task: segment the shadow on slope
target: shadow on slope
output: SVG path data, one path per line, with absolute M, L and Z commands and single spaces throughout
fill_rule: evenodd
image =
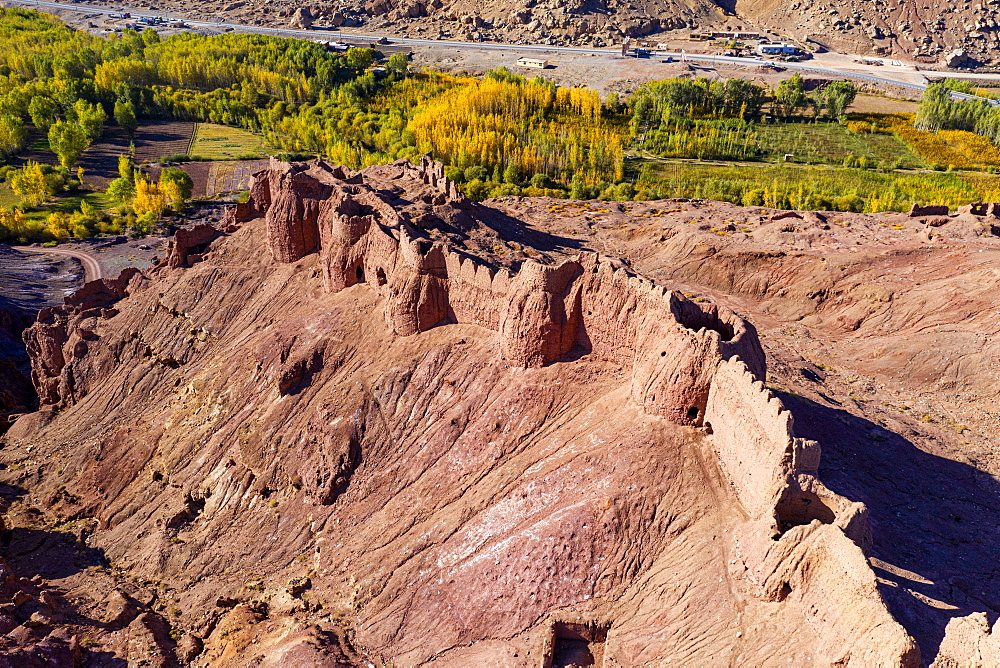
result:
M 780 392 L 776 393 L 794 415 L 796 435 L 818 441 L 823 449 L 820 477 L 831 490 L 868 505 L 874 541 L 871 557 L 882 593 L 893 615 L 918 642 L 928 664 L 936 655 L 950 618 L 986 611 L 991 623 L 1000 615 L 1000 574 L 995 565 L 1000 548 L 1000 484 L 990 475 L 970 465 L 925 452 L 900 435 L 842 410 L 828 407 L 797 395 Z
M 542 252 L 567 252 L 584 248 L 585 243 L 578 239 L 557 235 L 543 231 L 486 204 L 476 203 L 475 216 L 500 234 L 504 240 L 516 242 Z
M 77 535 L 68 532 L 28 527 L 15 527 L 4 532 L 0 541 L 3 556 L 19 576 L 30 578 L 38 574 L 49 581 L 64 578 L 94 566 L 106 566 L 108 562 L 102 549 L 89 547 Z M 0 495 L 4 508 L 25 497 L 28 491 L 18 485 L 4 484 L 0 486 Z

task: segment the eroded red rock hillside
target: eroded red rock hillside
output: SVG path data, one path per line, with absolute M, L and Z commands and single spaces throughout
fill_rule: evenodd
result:
M 985 573 L 996 547 L 983 509 L 997 503 L 990 461 L 961 461 L 988 452 L 987 406 L 996 392 L 986 331 L 996 314 L 975 313 L 988 288 L 963 276 L 988 275 L 996 255 L 990 218 L 977 209 L 955 217 L 795 213 L 686 201 L 628 204 L 511 198 L 478 205 L 466 199 L 427 158 L 353 172 L 321 163 L 271 163 L 219 229 L 206 224 L 179 232 L 157 268 L 91 283 L 59 307 L 44 310 L 25 335 L 42 409 L 16 420 L 0 453 L 11 542 L 0 613 L 0 646 L 38 663 L 54 651 L 80 665 L 392 665 L 514 666 L 787 665 L 909 666 L 996 656 L 987 614 L 998 604 L 996 581 Z M 969 413 L 960 431 L 948 424 L 960 405 Z

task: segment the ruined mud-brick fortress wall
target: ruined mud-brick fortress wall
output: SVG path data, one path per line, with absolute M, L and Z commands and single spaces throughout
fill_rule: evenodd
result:
M 697 303 L 631 273 L 623 266 L 588 252 L 553 267 L 527 260 L 516 273 L 495 267 L 444 242 L 432 240 L 413 227 L 360 176 L 320 163 L 292 165 L 275 161 L 254 179 L 249 203 L 239 214 L 244 218 L 264 213 L 270 251 L 277 262 L 293 262 L 318 251 L 326 289 L 333 292 L 364 282 L 385 299 L 385 319 L 396 334 L 407 336 L 447 323 L 475 324 L 498 333 L 500 354 L 509 364 L 526 367 L 543 366 L 561 359 L 578 346 L 590 354 L 632 368 L 632 395 L 648 412 L 685 424 L 701 424 L 712 379 L 717 363 L 736 355 L 757 375 L 764 374 L 764 357 L 752 326 L 728 310 L 709 303 Z M 430 187 L 430 203 L 472 207 L 444 175 L 442 165 L 425 158 L 418 167 L 406 161 L 395 162 L 403 185 L 409 177 Z
M 278 262 L 294 262 L 317 251 L 326 289 L 333 293 L 364 282 L 384 299 L 384 317 L 394 332 L 405 337 L 448 323 L 473 323 L 497 333 L 499 355 L 508 364 L 524 367 L 545 366 L 577 350 L 631 370 L 631 394 L 644 410 L 679 424 L 703 426 L 711 435 L 721 465 L 749 517 L 731 548 L 733 577 L 749 595 L 767 600 L 785 600 L 791 590 L 822 624 L 832 659 L 891 665 L 916 665 L 920 651 L 882 603 L 863 553 L 870 543 L 866 508 L 828 490 L 816 476 L 821 453 L 818 443 L 794 437 L 791 414 L 765 386 L 765 357 L 753 326 L 729 310 L 707 302 L 696 302 L 632 273 L 623 264 L 588 252 L 554 266 L 526 260 L 515 273 L 431 238 L 416 229 L 359 174 L 321 163 L 291 164 L 274 161 L 254 178 L 249 202 L 234 213 L 236 222 L 264 214 L 271 256 Z M 418 167 L 404 160 L 393 164 L 400 185 L 422 183 L 425 203 L 474 209 L 444 174 L 443 166 L 425 156 Z
M 363 282 L 384 298 L 384 316 L 394 332 L 405 337 L 447 323 L 469 323 L 497 332 L 499 354 L 508 364 L 525 367 L 544 366 L 563 358 L 575 348 L 631 370 L 631 395 L 646 411 L 680 424 L 703 425 L 712 432 L 721 463 L 738 497 L 753 518 L 770 518 L 773 534 L 815 520 L 843 525 L 862 546 L 867 544 L 863 507 L 827 491 L 815 476 L 820 456 L 819 444 L 793 437 L 790 412 L 763 386 L 765 358 L 753 326 L 729 310 L 708 302 L 696 302 L 629 271 L 624 265 L 588 252 L 554 266 L 526 260 L 517 272 L 492 265 L 446 243 L 430 239 L 412 225 L 358 174 L 320 162 L 292 164 L 272 160 L 268 168 L 255 175 L 248 203 L 232 213 L 234 222 L 264 215 L 270 252 L 277 262 L 294 262 L 317 251 L 326 289 L 333 293 Z M 421 185 L 428 203 L 468 209 L 473 207 L 444 175 L 443 166 L 425 156 L 418 167 L 405 160 L 393 164 L 399 185 Z
M 748 596 L 770 601 L 794 600 L 815 624 L 831 664 L 848 666 L 920 666 L 919 649 L 885 607 L 863 553 L 870 543 L 866 508 L 828 490 L 818 479 L 819 444 L 794 437 L 791 414 L 765 386 L 765 358 L 753 326 L 729 310 L 706 302 L 695 302 L 632 273 L 622 264 L 588 252 L 554 266 L 527 261 L 515 273 L 424 235 L 359 174 L 321 163 L 291 164 L 274 161 L 254 177 L 249 201 L 229 210 L 224 230 L 263 215 L 269 251 L 277 263 L 291 263 L 317 252 L 326 290 L 336 292 L 364 282 L 383 298 L 385 320 L 398 335 L 407 336 L 449 323 L 473 323 L 496 333 L 501 360 L 516 367 L 546 366 L 575 350 L 630 369 L 632 397 L 648 412 L 679 424 L 702 426 L 748 518 L 730 533 L 727 559 L 733 582 Z M 55 410 L 76 403 L 117 364 L 116 356 L 87 356 L 100 319 L 115 318 L 117 301 L 141 291 L 150 281 L 133 269 L 118 279 L 91 282 L 59 308 L 44 310 L 25 336 L 41 403 Z M 444 176 L 442 165 L 425 158 L 418 167 L 403 160 L 381 170 L 395 170 L 394 182 L 410 188 L 405 195 L 431 205 L 475 213 L 475 209 Z M 207 225 L 177 234 L 158 272 L 182 271 L 202 259 L 221 232 Z

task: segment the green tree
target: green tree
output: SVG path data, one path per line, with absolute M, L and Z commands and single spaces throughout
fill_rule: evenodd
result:
M 24 198 L 30 206 L 37 206 L 51 199 L 55 194 L 55 180 L 48 178 L 43 167 L 38 162 L 28 161 L 23 168 L 14 172 L 8 179 L 10 186 L 14 193 Z
M 72 108 L 72 120 L 75 120 L 83 129 L 89 141 L 88 145 L 99 137 L 103 130 L 103 125 L 108 116 L 101 105 L 89 103 L 81 99 L 75 102 Z
M 408 73 L 408 58 L 406 54 L 398 51 L 390 56 L 386 65 L 386 69 L 389 75 L 397 79 L 401 79 L 406 77 Z
M 134 181 L 134 164 L 132 159 L 129 155 L 121 154 L 118 159 L 118 171 L 119 177 L 130 181 Z
M 7 159 L 21 150 L 26 146 L 28 134 L 23 122 L 20 117 L 10 114 L 0 115 L 0 159 Z
M 606 111 L 610 114 L 617 114 L 621 112 L 621 105 L 620 98 L 617 92 L 610 92 L 608 95 L 604 105 Z
M 752 82 L 737 78 L 727 79 L 722 88 L 722 109 L 728 116 L 757 116 L 767 99 L 765 88 Z
M 43 132 L 47 132 L 56 119 L 57 105 L 50 97 L 40 95 L 32 97 L 28 107 L 28 112 L 32 122 L 36 127 Z
M 781 81 L 776 92 L 773 100 L 776 114 L 787 117 L 794 115 L 807 104 L 808 97 L 804 90 L 802 78 L 799 74 L 795 74 L 791 78 Z
M 547 174 L 541 173 L 536 173 L 531 177 L 530 182 L 531 186 L 536 188 L 545 189 L 554 188 L 555 185 Z
M 354 47 L 347 50 L 346 55 L 347 66 L 359 73 L 369 68 L 375 59 L 375 53 L 374 49 L 368 48 L 358 48 Z
M 823 95 L 825 102 L 828 115 L 835 118 L 841 117 L 849 106 L 854 102 L 857 94 L 857 89 L 853 83 L 846 81 L 834 81 L 826 86 L 823 90 Z
M 483 181 L 487 180 L 489 176 L 489 172 L 487 168 L 479 165 L 471 166 L 465 169 L 464 173 L 466 181 L 478 180 Z
M 520 171 L 516 165 L 511 162 L 504 171 L 503 176 L 503 182 L 510 184 L 516 184 L 520 183 L 521 177 Z
M 158 32 L 151 27 L 146 27 L 141 34 L 142 41 L 147 46 L 159 43 L 161 41 Z
M 193 182 L 190 176 L 186 171 L 176 168 L 168 168 L 161 172 L 159 184 L 161 189 L 174 211 L 180 211 L 183 207 L 184 203 L 191 199 L 193 188 Z
M 114 111 L 114 117 L 117 124 L 128 133 L 130 138 L 134 137 L 138 124 L 135 112 L 134 106 L 131 101 L 125 101 L 119 100 L 115 102 Z
M 57 121 L 50 129 L 48 135 L 50 147 L 57 156 L 62 166 L 68 169 L 74 167 L 82 153 L 90 144 L 90 140 L 85 129 L 79 124 L 66 121 Z
M 481 201 L 489 196 L 489 188 L 485 182 L 479 179 L 472 179 L 463 188 L 465 195 L 470 199 L 476 201 Z
M 133 179 L 126 177 L 120 177 L 110 182 L 106 192 L 107 197 L 112 201 L 123 206 L 128 204 L 135 198 L 135 185 Z

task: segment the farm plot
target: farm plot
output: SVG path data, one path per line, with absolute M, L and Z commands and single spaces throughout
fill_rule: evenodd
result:
M 198 123 L 190 151 L 191 155 L 217 160 L 240 160 L 245 159 L 249 156 L 261 156 L 265 155 L 263 138 L 244 130 L 216 124 Z
M 252 161 L 235 161 L 191 162 L 177 166 L 191 176 L 193 184 L 192 195 L 193 199 L 203 199 L 248 189 L 252 174 L 267 166 L 268 160 L 256 160 Z M 158 180 L 164 167 L 157 165 L 151 165 L 147 170 L 153 181 Z
M 919 102 L 870 95 L 858 94 L 851 106 L 847 109 L 848 113 L 916 113 L 919 106 Z
M 5 183 L 0 184 L 0 207 L 7 208 L 12 208 L 19 204 L 21 198 L 15 194 L 7 184 Z
M 126 132 L 116 126 L 108 126 L 101 137 L 82 154 L 79 163 L 84 170 L 84 183 L 89 189 L 104 190 L 112 180 L 118 177 L 118 159 L 120 155 L 127 154 L 129 149 L 129 140 Z
M 208 162 L 190 162 L 176 165 L 176 167 L 186 172 L 191 176 L 192 182 L 192 199 L 205 199 L 208 195 L 207 187 L 210 175 L 214 167 L 214 163 Z M 153 164 L 144 169 L 152 181 L 159 181 L 162 171 L 168 167 L 157 164 Z
M 864 158 L 873 165 L 879 163 L 892 164 L 898 162 L 902 168 L 918 168 L 924 166 L 923 161 L 918 157 L 902 142 L 893 137 L 854 132 L 841 124 L 824 122 L 820 123 L 784 123 L 772 125 L 760 125 L 755 128 L 758 142 L 768 159 L 779 160 L 786 154 L 793 154 L 793 162 L 840 165 L 849 157 Z
M 213 168 L 210 173 L 206 189 L 208 196 L 225 193 L 230 193 L 248 189 L 250 185 L 250 179 L 253 173 L 267 166 L 268 160 L 217 162 L 212 163 Z
M 781 209 L 854 211 L 859 212 L 906 211 L 913 204 L 948 204 L 952 209 L 972 201 L 989 201 L 982 198 L 990 192 L 989 181 L 964 179 L 957 173 L 927 172 L 900 172 L 884 173 L 858 169 L 793 165 L 754 166 L 748 169 L 746 165 L 698 165 L 678 161 L 643 165 L 639 169 L 640 175 L 635 186 L 644 197 L 651 199 L 678 197 L 726 201 L 747 206 L 764 206 Z
M 137 163 L 154 162 L 165 156 L 189 154 L 195 127 L 195 123 L 179 121 L 152 121 L 145 121 L 139 129 L 135 142 L 136 148 L 135 159 Z
M 100 138 L 96 141 L 81 154 L 78 165 L 84 169 L 84 182 L 87 188 L 103 190 L 117 175 L 117 166 L 118 156 L 129 152 L 129 142 L 126 133 L 116 126 L 106 126 Z M 31 145 L 11 162 L 14 166 L 23 166 L 28 160 L 54 166 L 59 164 L 56 155 L 49 149 L 47 140 L 36 128 L 29 128 Z

